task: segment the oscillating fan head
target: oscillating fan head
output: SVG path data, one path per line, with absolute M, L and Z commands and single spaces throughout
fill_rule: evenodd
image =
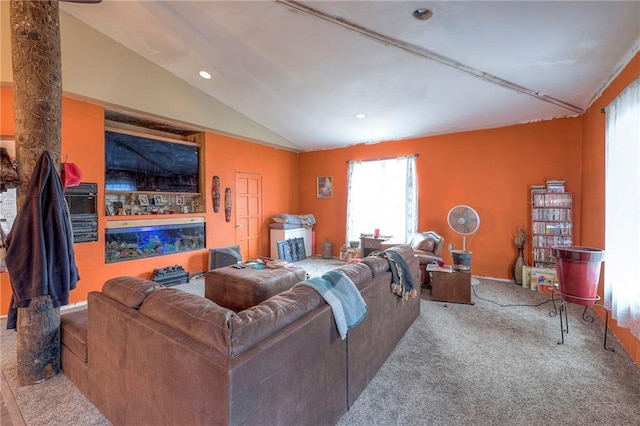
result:
M 457 233 L 463 235 L 470 235 L 476 232 L 480 223 L 480 219 L 478 214 L 472 207 L 465 205 L 459 205 L 454 207 L 449 211 L 447 219 L 451 229 Z

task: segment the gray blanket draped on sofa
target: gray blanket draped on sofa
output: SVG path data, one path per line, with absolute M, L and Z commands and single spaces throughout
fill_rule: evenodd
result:
M 417 291 L 414 287 L 413 280 L 409 266 L 400 253 L 390 250 L 386 251 L 378 252 L 377 255 L 384 258 L 389 262 L 390 270 L 392 274 L 392 291 L 406 301 L 410 297 L 417 297 Z

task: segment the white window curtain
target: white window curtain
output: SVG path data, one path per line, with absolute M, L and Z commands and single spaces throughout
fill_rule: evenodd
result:
M 390 159 L 363 161 L 350 161 L 348 169 L 348 192 L 346 241 L 359 241 L 361 233 L 368 234 L 373 234 L 375 229 L 379 229 L 381 235 L 392 235 L 394 241 L 406 242 L 410 234 L 417 230 L 417 188 L 415 170 L 415 155 Z
M 604 303 L 620 327 L 629 328 L 636 338 L 640 338 L 640 77 L 624 90 L 606 109 L 606 155 L 605 214 L 605 280 Z

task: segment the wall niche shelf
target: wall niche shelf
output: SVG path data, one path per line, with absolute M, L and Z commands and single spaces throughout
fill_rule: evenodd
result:
M 137 191 L 105 191 L 105 214 L 108 216 L 138 216 L 201 213 L 204 213 L 204 202 L 200 193 L 151 192 Z
M 196 214 L 205 212 L 203 156 L 204 133 L 164 123 L 156 123 L 144 118 L 130 116 L 114 111 L 105 111 L 105 202 L 104 211 L 107 216 L 140 216 L 184 214 Z

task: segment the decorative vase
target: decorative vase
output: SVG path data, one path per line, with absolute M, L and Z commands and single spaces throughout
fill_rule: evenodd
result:
M 523 266 L 529 266 L 523 256 L 523 247 L 517 247 L 518 251 L 518 255 L 513 265 L 512 270 L 512 274 L 514 278 L 515 283 L 519 285 L 523 284 L 522 270 Z

